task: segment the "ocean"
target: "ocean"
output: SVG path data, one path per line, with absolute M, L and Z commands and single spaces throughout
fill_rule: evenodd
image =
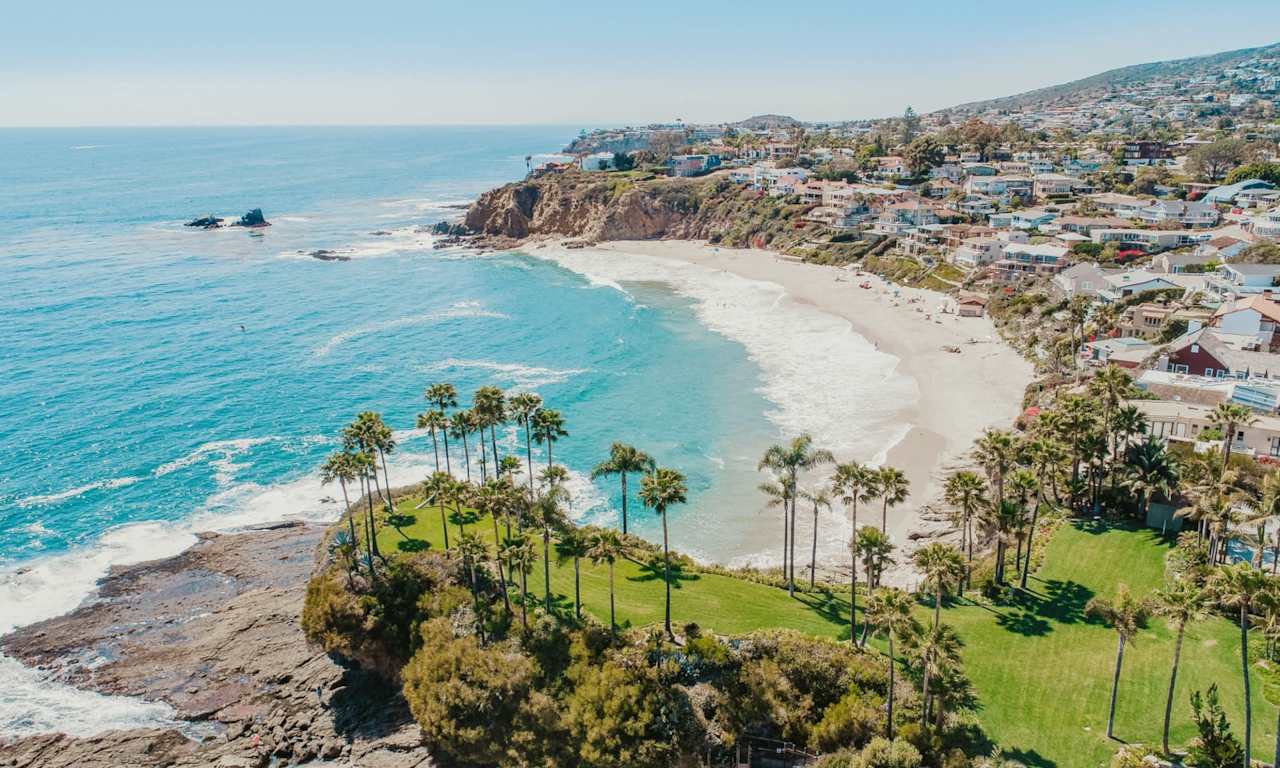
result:
M 389 465 L 393 485 L 420 481 L 433 467 L 430 437 L 412 428 L 427 384 L 449 380 L 466 399 L 480 385 L 535 391 L 566 417 L 568 432 L 554 455 L 571 470 L 572 516 L 592 523 L 618 524 L 617 483 L 587 478 L 615 439 L 635 444 L 689 476 L 690 502 L 673 512 L 673 546 L 704 558 L 734 563 L 770 561 L 777 513 L 762 509 L 755 465 L 766 445 L 805 428 L 863 460 L 874 460 L 903 433 L 883 416 L 903 389 L 888 358 L 834 317 L 782 304 L 777 287 L 641 259 L 610 265 L 516 253 L 481 254 L 433 249 L 429 225 L 454 216 L 481 191 L 525 174 L 527 157 L 559 150 L 576 132 L 564 127 L 0 130 L 0 596 L 0 632 L 67 612 L 81 602 L 110 567 L 175 554 L 194 542 L 194 532 L 293 518 L 333 520 L 339 507 L 315 474 L 342 426 L 362 409 L 381 411 L 401 442 Z M 0 736 L 56 729 L 82 734 L 165 719 L 165 707 L 74 691 L 0 656 Z M 209 212 L 232 217 L 258 207 L 274 225 L 263 230 L 195 230 L 181 223 Z M 642 535 L 659 535 L 657 520 L 634 505 L 633 528 Z M 816 382 L 846 381 L 852 396 L 833 404 Z M 514 452 L 523 439 L 512 426 L 500 433 L 500 448 Z M 350 261 L 319 261 L 308 252 L 334 250 Z

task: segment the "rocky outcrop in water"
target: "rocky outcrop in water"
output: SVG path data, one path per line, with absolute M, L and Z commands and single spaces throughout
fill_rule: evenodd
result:
M 230 226 L 254 228 L 270 226 L 270 222 L 266 221 L 261 209 L 253 209 L 240 217 L 237 221 L 232 223 Z
M 400 695 L 375 676 L 343 667 L 307 644 L 297 620 L 323 530 L 294 523 L 233 535 L 204 534 L 196 546 L 176 557 L 121 569 L 102 581 L 96 597 L 69 615 L 26 627 L 0 640 L 2 651 L 78 687 L 169 703 L 180 720 L 174 727 L 111 731 L 87 739 L 49 733 L 0 744 L 0 765 L 9 768 L 114 768 L 118 766 L 216 766 L 238 768 L 295 764 L 321 758 L 333 766 L 369 768 L 425 768 L 433 764 Z
M 212 214 L 203 217 L 199 217 L 185 224 L 184 227 L 191 227 L 207 229 L 219 228 L 224 220 L 223 218 L 217 217 Z

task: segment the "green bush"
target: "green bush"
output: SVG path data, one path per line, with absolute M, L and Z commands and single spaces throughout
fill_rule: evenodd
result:
M 844 748 L 856 748 L 864 745 L 883 727 L 882 703 L 878 697 L 869 697 L 854 690 L 824 712 L 821 720 L 810 728 L 809 747 L 825 753 Z

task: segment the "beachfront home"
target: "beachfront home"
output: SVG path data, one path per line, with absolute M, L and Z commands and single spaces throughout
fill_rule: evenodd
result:
M 1120 249 L 1135 248 L 1147 251 L 1154 251 L 1174 248 L 1195 243 L 1195 237 L 1187 231 L 1134 229 L 1099 229 L 1091 232 L 1090 236 L 1093 242 L 1102 244 L 1115 243 Z
M 1255 337 L 1248 334 L 1230 334 L 1215 328 L 1207 327 L 1186 334 L 1172 342 L 1164 351 L 1156 365 L 1155 369 L 1179 373 L 1193 373 L 1209 377 L 1262 378 L 1280 378 L 1280 357 L 1263 350 Z
M 1213 408 L 1207 405 L 1165 400 L 1139 400 L 1131 402 L 1146 416 L 1149 434 L 1167 441 L 1193 443 L 1201 441 L 1200 435 L 1210 429 L 1217 433 L 1218 428 L 1212 419 Z M 1232 453 L 1272 459 L 1280 457 L 1280 418 L 1261 414 L 1251 424 L 1238 426 L 1235 435 L 1223 436 L 1231 441 Z
M 1197 268 L 1201 267 L 1210 260 L 1196 252 L 1163 252 L 1154 256 L 1149 267 L 1150 271 L 1157 273 L 1180 274 L 1191 268 Z
M 1183 333 L 1194 331 L 1208 324 L 1212 314 L 1207 310 L 1199 308 L 1185 308 L 1166 300 L 1146 302 L 1128 307 L 1122 312 L 1116 327 L 1122 337 L 1157 339 L 1171 323 L 1179 322 Z
M 1096 217 L 1069 215 L 1060 217 L 1054 222 L 1062 232 L 1078 233 L 1088 236 L 1094 231 L 1100 229 L 1117 229 L 1129 227 L 1129 221 L 1116 216 L 1102 217 Z
M 960 317 L 982 317 L 985 311 L 988 301 L 985 295 L 965 291 L 961 291 L 958 296 L 957 301 L 957 312 Z
M 1115 193 L 1100 193 L 1087 196 L 1095 205 L 1103 210 L 1122 218 L 1132 218 L 1138 210 L 1147 206 L 1150 202 L 1137 197 Z
M 1209 288 L 1218 294 L 1225 296 L 1230 295 L 1259 294 L 1272 291 L 1280 274 L 1280 265 L 1264 264 L 1221 264 L 1216 271 L 1216 279 L 1211 282 Z
M 1066 247 L 1049 243 L 1011 243 L 1006 244 L 1002 257 L 993 264 L 996 278 L 1008 281 L 1018 281 L 1032 277 L 1053 275 L 1065 268 L 1068 251 Z
M 1233 402 L 1263 413 L 1275 414 L 1280 406 L 1280 382 L 1256 378 L 1244 379 L 1211 377 L 1154 370 L 1145 370 L 1135 381 L 1136 387 L 1163 400 L 1177 401 L 1213 407 L 1222 402 Z
M 966 180 L 965 187 L 966 194 L 989 195 L 999 197 L 1007 197 L 1011 196 L 1028 197 L 1032 194 L 1033 182 L 1029 178 L 1017 176 L 972 176 Z
M 1089 362 L 1095 365 L 1111 364 L 1121 368 L 1135 369 L 1156 350 L 1156 346 L 1143 339 L 1134 337 L 1119 337 L 1098 339 L 1085 344 L 1081 355 Z
M 981 236 L 964 239 L 959 247 L 952 252 L 950 260 L 959 266 L 971 269 L 979 267 L 992 263 L 998 259 L 1003 252 L 1005 241 L 992 237 Z
M 1103 270 L 1094 262 L 1082 262 L 1068 267 L 1054 276 L 1051 282 L 1053 288 L 1058 294 L 1068 297 L 1080 295 L 1092 298 L 1096 297 L 1099 291 L 1110 287 L 1106 280 L 1107 276 L 1115 273 Z
M 1251 221 L 1251 232 L 1258 237 L 1274 239 L 1280 239 L 1280 207 L 1276 207 L 1258 216 L 1253 217 Z
M 1280 345 L 1280 334 L 1275 333 L 1280 322 L 1280 304 L 1274 301 L 1271 294 L 1257 294 L 1222 304 L 1213 315 L 1209 323 L 1213 327 L 1232 334 L 1250 335 L 1257 339 L 1261 347 L 1274 352 Z

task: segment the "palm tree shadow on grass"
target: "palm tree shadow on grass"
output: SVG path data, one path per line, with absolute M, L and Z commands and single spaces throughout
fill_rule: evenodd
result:
M 1088 602 L 1094 595 L 1093 591 L 1077 582 L 1053 579 L 1047 580 L 1032 578 L 1044 589 L 1012 590 L 1007 598 L 995 607 L 982 606 L 996 615 L 996 623 L 1012 632 L 1027 636 L 1043 636 L 1053 630 L 1053 624 L 1071 624 L 1088 620 L 1083 612 Z
M 633 561 L 639 566 L 641 573 L 635 576 L 628 576 L 626 580 L 635 582 L 664 581 L 664 564 L 660 557 L 653 560 L 648 562 Z M 672 562 L 670 566 L 670 584 L 673 589 L 678 589 L 682 587 L 681 581 L 698 581 L 701 577 L 697 572 L 686 572 L 683 566 L 677 562 Z
M 1045 757 L 1033 749 L 1007 748 L 1002 750 L 1002 755 L 1007 758 L 1030 768 L 1056 768 L 1057 764 L 1054 760 Z
M 450 513 L 448 517 L 450 523 L 456 526 L 472 525 L 480 521 L 480 515 L 473 510 L 464 508 L 461 513 L 455 511 Z
M 428 550 L 431 546 L 429 542 L 424 540 L 411 538 L 397 541 L 397 549 L 402 552 L 411 553 L 422 552 Z
M 824 620 L 830 623 L 843 626 L 842 639 L 848 640 L 848 619 L 849 601 L 829 592 L 821 591 L 809 593 L 796 592 L 795 599 L 813 611 Z

